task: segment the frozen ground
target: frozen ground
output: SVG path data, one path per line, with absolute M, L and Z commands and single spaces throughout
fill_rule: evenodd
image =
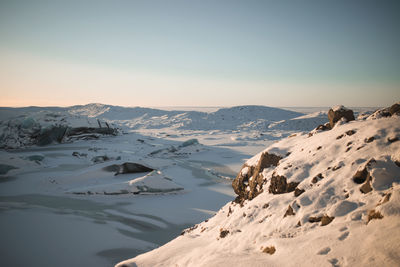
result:
M 213 216 L 220 208 L 236 197 L 230 184 L 245 161 L 275 142 L 294 133 L 306 132 L 327 121 L 326 115 L 327 109 L 284 110 L 257 106 L 249 106 L 219 109 L 168 108 L 160 109 L 127 108 L 97 104 L 64 108 L 37 108 L 33 107 L 16 109 L 0 108 L 0 168 L 0 266 L 110 266 L 120 261 L 153 249 L 164 244 L 177 236 L 186 228 Z M 67 127 L 105 127 L 107 121 L 107 127 L 118 128 L 118 135 L 104 136 L 90 134 L 63 138 L 61 144 L 55 142 L 45 146 L 36 146 L 34 136 L 58 124 Z M 137 163 L 156 170 L 151 172 L 117 174 L 106 167 L 120 165 L 127 162 Z
M 397 105 L 397 114 L 389 115 L 386 109 L 370 115 L 359 116 L 357 120 L 348 122 L 340 120 L 332 129 L 321 127 L 308 133 L 298 133 L 274 143 L 247 161 L 243 166 L 233 184 L 238 197 L 225 205 L 213 217 L 185 230 L 183 234 L 162 247 L 120 263 L 116 267 L 151 266 L 399 266 L 400 262 L 400 162 L 400 111 Z M 309 115 L 295 119 L 308 121 Z

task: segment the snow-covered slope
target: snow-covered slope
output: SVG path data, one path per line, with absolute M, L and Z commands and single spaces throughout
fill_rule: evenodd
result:
M 226 204 L 214 217 L 188 229 L 179 237 L 159 248 L 118 264 L 117 267 L 130 266 L 400 266 L 400 117 L 396 115 L 383 117 L 375 114 L 367 119 L 346 123 L 342 121 L 330 130 L 295 135 L 275 143 L 246 162 L 236 179 L 240 179 L 241 187 L 236 186 L 241 194 L 234 202 Z M 247 193 L 254 189 L 257 193 L 252 197 Z
M 261 106 L 242 106 L 227 108 L 222 108 L 214 112 L 182 111 L 171 110 L 171 111 L 156 109 L 137 107 L 130 108 L 98 104 L 90 104 L 83 106 L 75 106 L 68 109 L 71 114 L 98 118 L 107 121 L 113 122 L 134 129 L 144 128 L 149 129 L 157 129 L 171 127 L 176 129 L 195 130 L 235 130 L 252 121 L 257 123 L 257 127 L 265 128 L 272 122 L 294 118 L 303 115 L 297 112 L 276 108 Z M 255 123 L 252 128 L 255 128 Z
M 143 132 L 156 130 L 172 135 L 191 134 L 195 131 L 206 134 L 213 133 L 233 133 L 238 135 L 235 139 L 248 139 L 249 137 L 238 136 L 240 132 L 252 133 L 250 139 L 267 139 L 274 140 L 288 135 L 294 132 L 312 130 L 316 125 L 326 122 L 325 112 L 305 115 L 302 113 L 276 108 L 261 106 L 242 106 L 227 108 L 222 108 L 212 112 L 166 110 L 137 107 L 125 107 L 97 104 L 89 104 L 63 108 L 59 107 L 52 107 L 0 108 L 0 147 L 9 149 L 20 148 L 37 144 L 37 136 L 54 128 L 65 127 L 71 128 L 76 127 L 107 128 L 120 129 L 126 132 L 137 131 Z M 90 133 L 89 138 L 99 137 Z M 60 138 L 63 142 L 72 140 Z

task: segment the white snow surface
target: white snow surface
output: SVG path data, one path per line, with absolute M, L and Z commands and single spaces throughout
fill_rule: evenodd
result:
M 356 260 L 375 243 L 382 245 L 368 258 L 369 262 L 390 266 L 393 262 L 385 255 L 398 248 L 384 241 L 394 237 L 382 232 L 380 226 L 394 232 L 399 229 L 393 221 L 399 209 L 394 200 L 399 198 L 393 175 L 399 169 L 394 162 L 399 161 L 399 142 L 385 143 L 386 139 L 394 140 L 399 136 L 398 119 L 376 116 L 372 119 L 371 110 L 364 109 L 359 121 L 341 124 L 326 133 L 311 129 L 327 122 L 327 108 L 306 108 L 287 110 L 258 106 L 245 106 L 228 108 L 178 109 L 130 108 L 98 104 L 63 108 L 53 107 L 0 108 L 0 212 L 0 266 L 109 266 L 159 247 L 179 235 L 182 230 L 202 221 L 195 229 L 154 251 L 127 262 L 131 266 L 219 266 L 223 265 L 242 266 L 252 265 L 291 266 L 280 255 L 289 255 L 308 266 L 312 259 L 322 266 L 341 265 L 355 262 L 342 251 L 350 248 L 337 241 L 336 230 L 345 244 L 356 244 L 367 226 L 373 234 L 383 234 L 381 239 L 369 235 L 365 237 L 360 251 L 354 254 Z M 227 203 L 235 199 L 231 183 L 236 174 L 249 172 L 249 168 L 241 169 L 242 164 L 255 165 L 266 146 L 269 153 L 279 154 L 283 158 L 277 168 L 264 169 L 265 192 L 253 200 L 244 202 L 244 207 Z M 72 139 L 42 147 L 32 146 L 31 137 L 37 130 L 59 125 L 71 127 L 105 127 L 106 123 L 111 127 L 120 129 L 117 136 L 101 136 L 97 139 Z M 278 196 L 266 193 L 273 170 L 290 181 L 298 181 L 306 192 L 297 198 L 291 193 Z M 366 164 L 371 155 L 376 160 L 371 171 L 373 192 L 363 195 L 351 179 L 354 172 Z M 104 170 L 113 165 L 120 165 L 126 162 L 138 163 L 153 168 L 154 172 L 118 174 Z M 385 218 L 365 223 L 368 210 L 388 192 L 392 192 L 390 201 L 376 207 Z M 329 226 L 320 227 L 316 224 L 307 223 L 308 217 L 325 213 L 336 218 Z M 275 255 L 260 253 L 260 247 L 276 246 Z M 290 203 L 296 215 L 282 218 Z M 319 172 L 325 176 L 314 185 L 310 180 Z M 219 237 L 221 227 L 230 233 L 224 238 Z M 349 130 L 354 130 L 355 134 L 335 138 Z M 368 144 L 364 140 L 372 136 L 376 138 Z M 302 227 L 292 227 L 300 220 Z M 268 202 L 269 208 L 261 209 Z M 326 243 L 325 236 L 333 245 Z M 217 214 L 207 222 L 203 221 Z
M 31 145 L 31 135 L 37 130 L 56 125 L 62 125 L 72 127 L 98 127 L 100 122 L 101 127 L 106 127 L 105 121 L 111 127 L 120 129 L 125 132 L 135 131 L 144 132 L 158 132 L 171 135 L 178 131 L 181 133 L 197 131 L 201 132 L 212 131 L 219 133 L 233 133 L 241 138 L 238 132 L 253 132 L 252 136 L 247 135 L 244 139 L 279 139 L 289 131 L 308 131 L 314 128 L 315 124 L 319 124 L 326 121 L 325 116 L 313 115 L 306 118 L 301 117 L 297 120 L 291 120 L 305 114 L 283 109 L 261 106 L 243 106 L 227 108 L 221 108 L 215 111 L 209 112 L 181 110 L 164 110 L 151 108 L 133 107 L 125 107 L 97 104 L 90 104 L 64 108 L 58 107 L 52 107 L 0 108 L 0 147 L 11 149 L 22 148 Z
M 264 169 L 264 192 L 250 201 L 246 200 L 242 206 L 233 202 L 229 202 L 217 212 L 215 216 L 194 226 L 185 233 L 163 246 L 129 260 L 119 263 L 116 267 L 131 266 L 321 266 L 400 266 L 400 162 L 396 162 L 399 156 L 400 141 L 392 141 L 400 138 L 400 116 L 371 120 L 354 121 L 340 125 L 329 131 L 316 132 L 312 135 L 301 133 L 279 141 L 266 148 L 263 152 L 278 154 L 284 156 L 276 168 Z M 273 173 L 287 177 L 287 182 L 299 182 L 298 188 L 306 191 L 296 197 L 293 192 L 282 194 L 273 194 L 268 192 L 271 177 Z M 371 176 L 372 192 L 362 193 L 359 185 L 352 180 L 356 172 L 366 167 Z M 318 217 L 325 215 L 335 218 L 327 225 L 323 226 L 318 222 L 310 222 L 310 217 Z M 248 166 L 256 166 L 261 152 L 246 162 Z M 382 218 L 367 220 L 372 211 L 379 212 Z M 264 248 L 273 246 L 276 250 L 272 255 L 263 252 Z M 284 216 L 290 205 L 295 215 Z

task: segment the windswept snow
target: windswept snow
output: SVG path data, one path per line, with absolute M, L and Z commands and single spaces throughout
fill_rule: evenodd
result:
M 374 262 L 378 265 L 395 263 L 397 245 L 387 246 L 397 236 L 382 232 L 383 227 L 393 232 L 398 231 L 398 194 L 398 176 L 393 177 L 400 163 L 398 117 L 385 118 L 385 113 L 362 112 L 358 121 L 338 123 L 332 131 L 322 131 L 314 128 L 327 122 L 327 109 L 282 109 L 258 106 L 200 109 L 183 108 L 178 110 L 135 107 L 131 108 L 97 104 L 61 108 L 53 107 L 0 108 L 0 237 L 0 266 L 74 266 L 109 266 L 132 257 L 138 256 L 126 262 L 129 266 L 206 266 L 266 266 L 291 266 L 287 259 L 306 264 L 342 265 Z M 248 175 L 260 159 L 261 151 L 281 156 L 278 167 L 271 166 L 259 172 L 265 179 L 264 192 L 252 200 L 245 200 L 242 206 L 230 202 L 236 197 L 230 184 L 237 174 Z M 286 176 L 288 182 L 298 182 L 302 193 L 296 197 L 291 193 L 276 195 L 267 193 L 272 175 Z M 368 163 L 370 177 L 367 185 L 355 183 L 352 178 L 355 172 L 362 171 Z M 346 252 L 367 231 L 380 237 L 374 238 L 367 236 L 351 258 Z M 119 171 L 126 162 L 147 167 L 139 173 Z M 49 145 L 38 146 L 37 135 L 44 132 L 55 136 Z M 312 218 L 326 222 L 335 217 L 329 225 L 323 226 L 309 222 Z M 361 185 L 368 191 L 370 186 L 374 190 L 365 194 L 360 191 Z M 186 227 L 185 234 L 162 246 L 180 234 Z M 248 166 L 241 169 L 244 162 Z
M 163 246 L 154 250 L 118 264 L 117 267 L 128 266 L 398 266 L 400 262 L 400 235 L 396 234 L 400 228 L 400 162 L 396 160 L 400 149 L 400 116 L 393 115 L 392 117 L 370 120 L 354 121 L 337 126 L 331 130 L 319 132 L 298 134 L 276 142 L 246 162 L 239 175 L 246 175 L 250 166 L 257 166 L 263 153 L 276 154 L 283 156 L 277 167 L 265 168 L 262 174 L 264 180 L 262 193 L 251 200 L 246 200 L 241 203 L 229 202 L 213 217 L 188 229 L 180 236 Z M 294 182 L 298 184 L 294 192 L 278 194 L 271 193 L 272 180 L 274 176 L 285 177 L 287 183 Z M 355 178 L 360 171 L 366 169 L 364 178 Z

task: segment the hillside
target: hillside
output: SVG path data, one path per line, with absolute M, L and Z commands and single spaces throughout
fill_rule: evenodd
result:
M 311 130 L 315 125 L 322 122 L 322 117 L 318 114 L 306 117 L 302 113 L 276 108 L 261 106 L 243 106 L 227 108 L 222 108 L 214 112 L 184 111 L 170 111 L 158 109 L 135 107 L 125 107 L 97 104 L 89 104 L 63 108 L 59 107 L 0 108 L 0 148 L 13 149 L 45 144 L 70 142 L 79 139 L 97 139 L 105 135 L 115 135 L 122 132 L 143 131 L 149 130 L 153 133 L 158 133 L 155 129 L 172 135 L 191 134 L 195 131 L 207 134 L 211 131 L 222 133 L 239 133 L 239 131 L 254 132 L 254 136 L 260 136 L 261 131 L 265 133 L 263 138 L 275 139 L 276 132 L 280 131 L 284 135 L 291 131 Z M 81 128 L 76 131 L 70 131 L 72 128 Z M 46 138 L 46 142 L 41 141 Z
M 391 108 L 380 110 L 369 116 L 348 122 L 342 118 L 333 119 L 331 124 L 321 125 L 309 133 L 296 134 L 273 144 L 246 162 L 233 183 L 234 190 L 238 196 L 235 201 L 228 203 L 211 218 L 186 230 L 178 237 L 165 245 L 154 250 L 118 264 L 117 267 L 130 266 L 399 266 L 400 262 L 400 165 L 400 129 L 399 104 L 395 104 Z M 346 109 L 338 107 L 331 111 L 347 113 Z

